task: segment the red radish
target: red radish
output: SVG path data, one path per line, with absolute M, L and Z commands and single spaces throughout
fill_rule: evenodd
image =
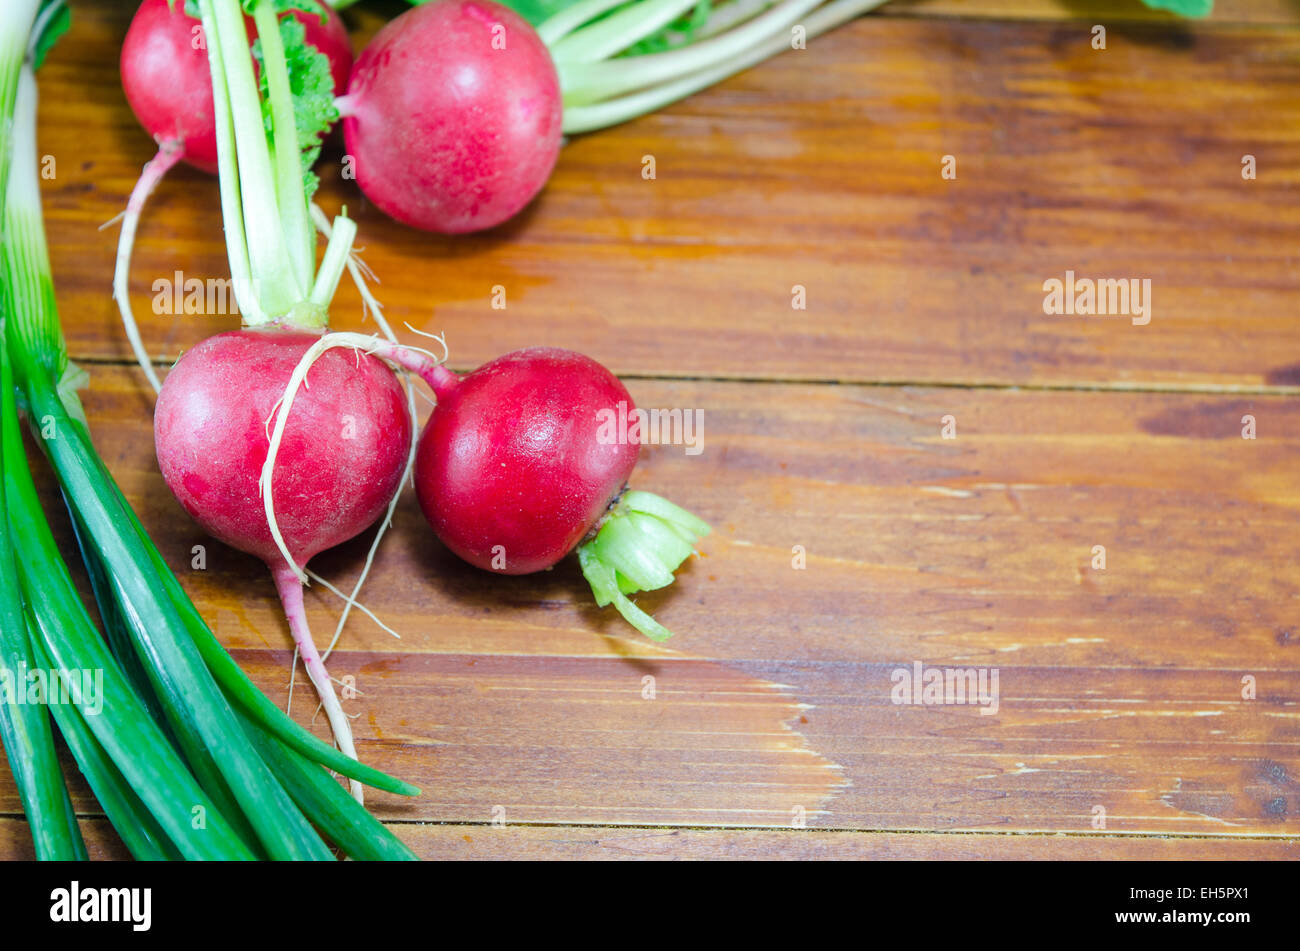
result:
M 321 339 L 319 335 L 275 330 L 239 330 L 213 336 L 185 354 L 167 376 L 155 406 L 155 444 L 160 469 L 169 488 L 184 507 L 211 535 L 268 563 L 305 668 L 321 698 L 342 751 L 356 759 L 350 731 L 306 622 L 301 582 L 272 537 L 259 489 L 271 442 L 267 429 L 303 356 Z M 297 566 L 360 533 L 376 520 L 395 495 L 404 472 L 412 434 L 405 395 L 389 367 L 372 356 L 335 350 L 322 353 L 310 367 L 308 386 L 303 387 L 285 423 L 272 478 L 279 530 Z
M 156 404 L 155 437 L 160 469 L 179 502 L 213 535 L 264 560 L 272 572 L 292 634 L 342 751 L 356 759 L 351 730 L 307 625 L 301 587 L 311 578 L 347 599 L 350 609 L 371 565 L 369 557 L 350 598 L 302 566 L 320 551 L 355 536 L 388 509 L 370 551 L 370 558 L 389 523 L 401 481 L 413 462 L 414 398 L 374 355 L 436 382 L 449 374 L 425 351 L 398 346 L 352 252 L 357 226 L 344 212 L 332 220 L 309 200 L 314 178 L 308 166 L 335 117 L 335 89 L 327 58 L 274 0 L 198 0 L 214 107 L 222 216 L 233 289 L 245 330 L 215 336 L 188 353 L 171 370 Z M 323 333 L 342 272 L 350 272 L 385 338 Z M 116 287 L 129 335 L 134 334 L 122 275 Z M 260 45 L 260 70 L 249 53 L 251 24 Z M 318 260 L 317 231 L 329 240 Z M 131 342 L 150 373 L 135 333 Z
M 267 425 L 299 361 L 320 335 L 282 331 L 248 329 L 214 335 L 183 355 L 167 377 L 155 407 L 155 437 L 159 466 L 169 487 L 187 511 L 213 536 L 276 567 L 284 561 L 268 527 L 258 487 L 269 444 Z M 303 564 L 322 551 L 350 539 L 374 522 L 397 490 L 412 435 L 405 394 L 389 368 L 378 359 L 331 350 L 312 365 L 307 386 L 298 395 L 280 447 L 273 484 L 279 527 L 296 563 Z
M 790 29 L 802 23 L 810 38 L 884 2 L 880 0 L 746 0 L 712 5 L 694 0 L 606 0 L 529 4 L 533 15 L 548 7 L 554 11 L 533 28 L 511 11 L 487 0 L 436 0 L 404 12 L 383 28 L 357 59 L 346 95 L 336 104 L 344 116 L 344 136 L 359 187 L 379 208 L 400 222 L 447 235 L 492 228 L 522 210 L 543 187 L 556 162 L 563 135 L 593 131 L 655 111 L 791 47 Z
M 200 21 L 185 14 L 183 0 L 144 0 L 135 14 L 123 42 L 120 65 L 124 93 L 137 119 L 159 144 L 173 143 L 179 148 L 177 157 L 209 173 L 215 173 L 217 160 L 213 95 L 206 45 L 202 40 Z M 336 90 L 344 90 L 352 64 L 351 44 L 342 21 L 332 8 L 323 6 L 324 22 L 319 14 L 295 9 L 291 14 L 303 24 L 309 42 L 328 57 Z M 252 19 L 245 17 L 248 28 L 252 32 Z
M 296 644 L 342 750 L 355 759 L 351 730 L 307 625 L 301 587 L 310 577 L 338 592 L 301 566 L 317 553 L 357 534 L 393 505 L 403 474 L 411 466 L 414 407 L 408 391 L 405 407 L 394 375 L 370 353 L 423 373 L 431 362 L 408 348 L 357 334 L 323 335 L 338 282 L 344 270 L 353 274 L 383 333 L 393 339 L 351 253 L 357 225 L 343 213 L 332 221 L 308 199 L 315 180 L 308 165 L 337 114 L 332 106 L 336 91 L 329 58 L 310 41 L 305 21 L 283 15 L 274 0 L 198 0 L 204 57 L 187 61 L 208 73 L 224 230 L 235 298 L 246 330 L 218 335 L 186 354 L 169 375 L 156 406 L 155 438 L 160 467 L 175 496 L 209 531 L 229 544 L 263 558 L 271 569 Z M 127 307 L 124 259 L 120 245 L 115 291 L 132 344 L 152 382 L 156 382 Z M 157 173 L 147 171 L 132 200 L 123 231 L 127 255 L 142 195 Z M 178 140 L 163 144 L 162 154 L 173 161 L 185 145 Z M 159 16 L 142 24 L 185 25 L 183 21 Z M 249 53 L 253 34 L 260 47 L 260 67 Z M 329 239 L 318 263 L 317 229 Z M 370 565 L 369 559 L 349 603 L 350 607 Z M 174 127 L 169 131 L 190 136 L 194 130 Z
M 488 363 L 439 396 L 438 406 L 421 438 L 417 454 L 417 489 L 421 506 L 439 538 L 458 555 L 477 567 L 521 575 L 549 568 L 575 548 L 622 490 L 637 462 L 638 443 L 604 444 L 598 441 L 597 412 L 602 408 L 633 404 L 625 387 L 612 373 L 586 356 L 565 350 L 539 348 L 514 352 Z
M 380 30 L 355 62 L 346 96 L 339 102 L 347 152 L 355 161 L 356 181 L 367 197 L 393 218 L 417 228 L 451 234 L 491 228 L 516 214 L 540 191 L 554 167 L 561 144 L 562 109 L 558 77 L 546 47 L 526 21 L 507 8 L 485 0 L 440 0 L 410 9 Z
M 606 438 L 602 430 L 602 415 L 635 410 L 625 386 L 602 365 L 581 354 L 555 348 L 533 348 L 504 355 L 462 378 L 428 378 L 439 399 L 418 446 L 415 483 L 420 504 L 436 535 L 455 553 L 475 566 L 508 574 L 525 574 L 549 568 L 576 548 L 599 605 L 613 603 L 640 631 L 660 640 L 670 633 L 633 605 L 624 595 L 665 586 L 709 526 L 671 503 L 645 492 L 624 492 L 639 451 L 634 433 L 622 442 Z
M 160 146 L 157 154 L 145 166 L 131 194 L 122 222 L 114 280 L 114 292 L 132 348 L 155 391 L 161 385 L 143 348 L 130 307 L 128 292 L 129 269 L 135 235 L 144 205 L 163 177 L 180 160 L 213 174 L 218 164 L 213 93 L 207 48 L 199 19 L 185 15 L 183 0 L 144 0 L 133 18 L 123 43 L 120 70 L 126 99 L 140 122 Z M 342 21 L 332 8 L 322 5 L 319 13 L 293 9 L 291 15 L 303 24 L 307 41 L 328 57 L 335 90 L 343 90 L 353 63 L 350 42 Z M 245 15 L 245 28 L 253 35 L 253 20 Z

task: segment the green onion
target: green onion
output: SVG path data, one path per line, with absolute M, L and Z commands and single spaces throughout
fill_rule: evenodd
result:
M 26 465 L 13 387 L 7 373 L 0 399 L 0 448 L 4 461 L 4 490 L 12 538 L 21 543 L 21 558 L 17 558 L 17 574 L 32 621 L 32 639 L 39 639 L 41 655 L 53 665 L 65 670 L 91 669 L 103 671 L 103 711 L 84 720 L 99 743 L 181 853 L 188 858 L 246 858 L 253 857 L 191 775 L 188 768 L 138 698 L 128 679 L 101 640 L 59 553 Z M 195 829 L 195 820 L 201 818 L 204 829 Z
M 87 856 L 55 752 L 50 720 L 42 704 L 18 703 L 16 692 L 26 690 L 24 671 L 48 666 L 38 660 L 29 643 L 26 617 L 11 539 L 11 531 L 4 491 L 0 491 L 0 665 L 8 676 L 13 695 L 0 698 L 0 734 L 29 823 L 37 858 L 59 860 L 82 859 Z M 9 393 L 13 389 L 7 354 L 0 353 L 0 385 Z M 6 451 L 0 461 L 0 480 L 17 461 Z
M 180 854 L 95 738 L 78 706 L 66 704 L 54 704 L 52 709 L 61 732 L 97 799 L 133 857 L 139 860 L 168 860 L 180 858 Z M 34 653 L 42 669 L 54 669 L 54 663 L 43 649 L 39 638 L 33 636 Z
M 55 752 L 52 729 L 46 710 L 40 705 L 15 703 L 16 695 L 0 699 L 0 735 L 29 824 L 37 858 L 63 860 L 86 858 L 85 848 Z M 28 636 L 28 622 L 18 577 L 5 494 L 0 488 L 0 667 L 9 674 L 11 690 L 26 691 L 20 673 L 37 665 Z M 10 0 L 0 10 L 0 220 L 4 206 L 12 152 L 12 123 L 2 120 L 14 112 L 21 69 L 29 36 L 39 8 L 36 0 Z M 11 370 L 6 354 L 0 354 L 0 385 L 8 392 L 12 390 Z M 8 468 L 22 463 L 7 453 L 0 457 L 0 484 Z M 0 340 L 8 307 L 4 286 L 0 283 Z

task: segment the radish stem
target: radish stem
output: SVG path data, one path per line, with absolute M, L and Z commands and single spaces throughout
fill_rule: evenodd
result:
M 564 117 L 564 132 L 570 134 L 593 131 L 623 122 L 656 110 L 690 95 L 790 48 L 789 38 L 782 34 L 778 34 L 753 47 L 736 58 L 633 94 L 603 101 L 593 105 L 566 107 Z M 833 0 L 805 18 L 803 24 L 808 38 L 812 38 L 882 4 L 886 0 Z
M 560 40 L 593 19 L 616 7 L 623 5 L 627 0 L 580 0 L 575 3 L 560 10 L 537 26 L 536 31 L 544 43 L 553 50 Z
M 598 606 L 613 605 L 637 630 L 657 641 L 667 640 L 672 633 L 628 599 L 627 595 L 643 590 L 655 590 L 673 583 L 673 573 L 692 552 L 696 541 L 710 532 L 710 526 L 699 518 L 661 497 L 644 491 L 627 491 L 607 516 L 593 538 L 578 548 L 580 566 L 593 591 Z
M 699 0 L 642 0 L 615 13 L 562 39 L 551 48 L 557 64 L 563 62 L 588 63 L 603 60 L 625 49 L 647 36 L 658 31 L 698 4 Z
M 300 164 L 300 144 L 298 140 L 292 95 L 276 5 L 264 0 L 254 6 L 253 15 L 263 56 L 269 104 L 272 115 L 273 157 L 276 194 L 284 198 L 279 205 L 279 224 L 298 286 L 304 289 L 311 285 L 314 264 L 315 232 L 308 218 L 307 202 L 293 199 L 295 192 L 304 197 Z
M 696 34 L 697 39 L 705 39 L 718 34 L 749 20 L 771 7 L 776 0 L 732 0 L 713 9 L 705 23 Z
M 260 104 L 261 100 L 248 51 L 250 44 L 239 4 L 220 0 L 200 0 L 209 50 L 218 50 L 224 72 L 225 88 L 214 88 L 214 102 L 224 99 L 229 102 L 237 156 L 237 176 L 241 199 L 241 214 L 236 220 L 226 220 L 227 233 L 235 226 L 244 230 L 255 290 L 263 310 L 272 318 L 284 315 L 305 296 L 308 288 L 299 281 L 285 243 L 285 229 L 281 223 L 282 205 L 293 203 L 290 194 L 279 195 Z M 278 65 L 268 58 L 264 68 L 270 72 Z
M 348 263 L 352 245 L 357 231 L 356 223 L 343 214 L 335 218 L 333 230 L 328 236 L 328 243 L 309 300 L 326 312 L 335 293 L 342 274 Z
M 820 4 L 823 0 L 783 0 L 778 5 L 742 26 L 686 48 L 600 63 L 566 61 L 557 53 L 557 63 L 566 104 L 581 105 L 668 80 L 731 61 L 753 47 L 794 24 L 805 14 Z

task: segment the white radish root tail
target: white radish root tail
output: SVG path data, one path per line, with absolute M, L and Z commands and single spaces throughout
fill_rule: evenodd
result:
M 116 258 L 113 286 L 113 296 L 117 303 L 125 331 L 137 361 L 155 392 L 160 390 L 161 384 L 142 341 L 129 299 L 129 281 L 130 265 L 138 223 L 147 200 L 161 180 L 183 155 L 182 143 L 178 141 L 164 141 L 159 143 L 159 151 L 144 167 L 130 196 L 126 210 L 121 216 L 122 223 Z
M 272 572 L 286 617 L 297 649 L 309 678 L 315 687 L 339 748 L 346 755 L 356 761 L 357 757 L 350 723 L 333 688 L 333 683 L 318 652 L 310 632 L 304 606 L 302 584 L 287 564 L 273 568 Z M 349 779 L 349 788 L 352 795 L 359 803 L 364 803 L 363 789 L 359 782 Z

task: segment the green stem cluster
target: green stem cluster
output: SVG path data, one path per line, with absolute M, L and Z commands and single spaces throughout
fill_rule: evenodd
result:
M 612 604 L 633 627 L 653 640 L 663 641 L 671 637 L 671 632 L 630 600 L 628 595 L 663 588 L 673 583 L 675 571 L 693 552 L 698 541 L 710 532 L 710 526 L 702 520 L 658 495 L 643 491 L 626 491 L 607 515 L 593 538 L 579 546 L 577 552 L 581 568 L 600 607 Z
M 579 0 L 538 25 L 538 32 L 551 51 L 559 74 L 564 103 L 564 131 L 570 133 L 593 131 L 654 111 L 794 46 L 795 27 L 802 27 L 801 36 L 807 40 L 882 4 L 884 0 L 733 0 L 711 9 L 707 20 L 683 45 L 667 51 L 626 55 L 634 45 L 659 32 L 697 5 L 700 0 L 641 0 L 628 4 L 611 0 Z
M 536 31 L 551 50 L 564 98 L 564 133 L 587 133 L 658 110 L 794 46 L 794 27 L 802 27 L 801 38 L 810 39 L 883 4 L 885 0 L 737 0 L 711 7 L 706 21 L 677 48 L 629 56 L 627 51 L 698 5 L 698 0 L 641 0 L 628 4 L 623 0 L 579 0 L 543 21 Z

